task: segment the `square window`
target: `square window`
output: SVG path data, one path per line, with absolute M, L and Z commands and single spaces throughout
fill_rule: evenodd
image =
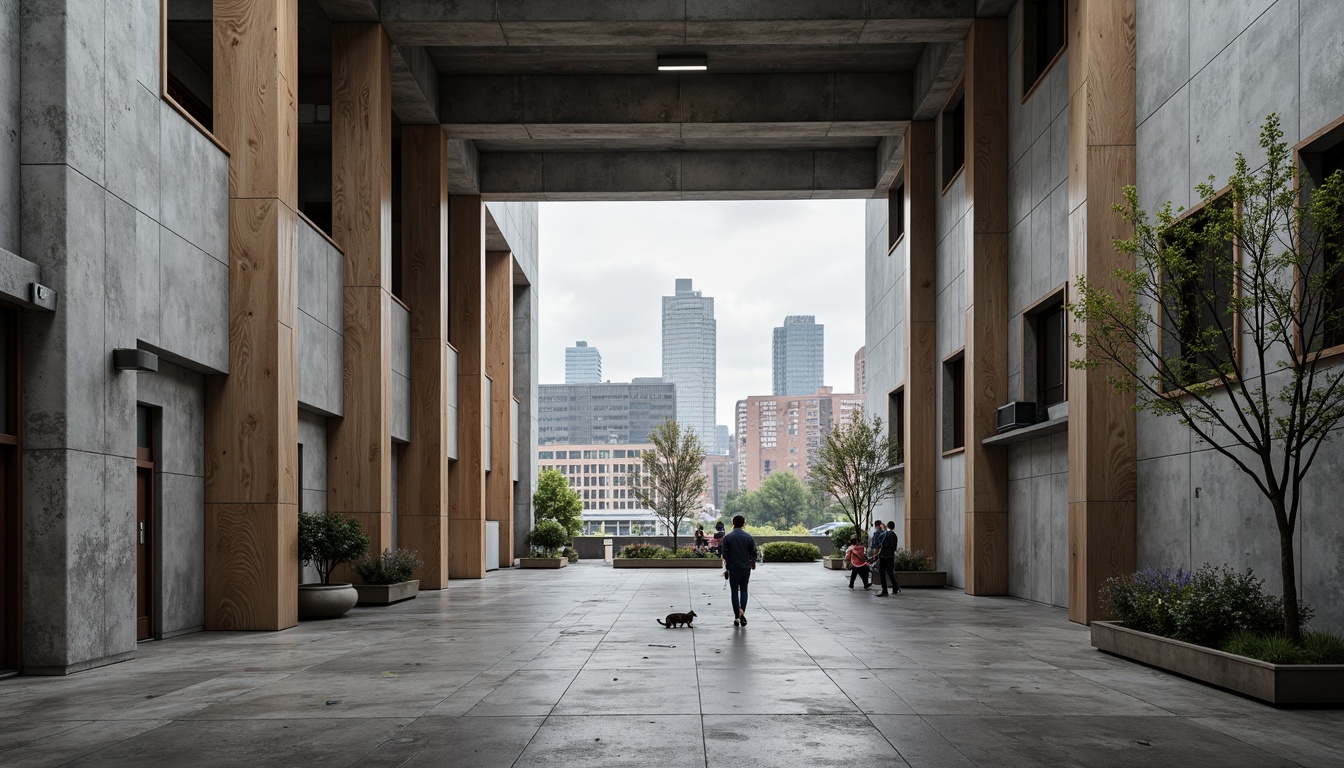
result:
M 903 447 L 905 420 L 905 397 L 903 387 L 892 391 L 888 398 L 888 425 L 889 435 L 897 447 L 897 463 L 903 462 Z
M 1182 265 L 1178 272 L 1168 267 L 1160 277 L 1159 295 L 1160 303 L 1159 316 L 1161 352 L 1168 389 L 1215 380 L 1223 373 L 1235 375 L 1237 325 L 1232 303 L 1234 289 L 1236 249 L 1232 240 L 1210 241 L 1204 236 L 1214 217 L 1227 214 L 1230 201 L 1221 198 L 1191 212 L 1164 233 L 1162 247 L 1175 254 L 1166 263 Z
M 1023 96 L 1026 97 L 1049 68 L 1066 44 L 1066 3 L 1062 0 L 1023 0 L 1023 52 L 1022 69 Z
M 1312 268 L 1324 277 L 1324 284 L 1320 286 L 1320 294 L 1313 297 L 1318 307 L 1299 331 L 1300 340 L 1313 352 L 1344 346 L 1344 230 L 1337 231 L 1332 243 L 1322 243 L 1324 252 L 1323 261 Z M 1300 150 L 1301 173 L 1299 177 L 1299 185 L 1304 197 L 1300 204 L 1307 205 L 1313 192 L 1335 173 L 1344 173 L 1344 117 L 1335 126 Z
M 965 164 L 965 103 L 964 94 L 960 86 L 941 114 L 942 132 L 942 184 L 945 191 Z
M 953 357 L 946 360 L 943 365 L 942 440 L 943 452 L 965 448 L 965 393 L 964 352 L 958 352 Z
M 1058 291 L 1025 312 L 1023 318 L 1024 341 L 1023 348 L 1023 399 L 1037 403 L 1037 419 L 1044 420 L 1048 406 L 1066 401 L 1067 355 L 1066 317 L 1063 291 Z
M 904 167 L 897 172 L 896 179 L 888 191 L 887 199 L 888 221 L 888 244 L 889 252 L 902 239 L 905 233 L 905 211 L 904 200 L 905 196 Z

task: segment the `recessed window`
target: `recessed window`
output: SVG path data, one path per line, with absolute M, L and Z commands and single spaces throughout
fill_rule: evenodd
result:
M 1161 276 L 1160 297 L 1161 354 L 1170 388 L 1207 382 L 1235 372 L 1235 316 L 1232 306 L 1235 272 L 1235 249 L 1231 239 L 1209 240 L 1206 234 L 1216 217 L 1227 215 L 1228 199 L 1220 198 L 1190 213 L 1164 233 L 1163 247 L 1175 252 L 1166 260 L 1169 266 Z
M 897 179 L 889 189 L 887 197 L 888 211 L 888 246 L 889 252 L 901 240 L 905 233 L 904 199 L 905 195 L 904 168 L 897 172 Z
M 904 459 L 903 445 L 905 422 L 905 397 L 903 388 L 899 388 L 889 393 L 888 404 L 888 426 L 890 438 L 897 447 L 897 462 L 901 463 Z
M 943 452 L 965 448 L 965 386 L 964 353 L 958 352 L 955 356 L 944 361 L 943 367 L 942 438 Z
M 164 28 L 161 72 L 163 95 L 207 131 L 213 131 L 213 9 L 211 3 L 194 2 L 190 0 L 163 0 L 161 12 Z
M 941 114 L 942 131 L 942 184 L 945 190 L 965 164 L 965 107 L 964 92 L 959 88 Z
M 1052 295 L 1024 313 L 1024 329 L 1023 392 L 1025 400 L 1036 402 L 1038 417 L 1042 417 L 1049 406 L 1066 401 L 1067 350 L 1066 321 L 1063 291 Z
M 1320 270 L 1314 274 L 1324 276 L 1324 282 L 1316 298 L 1319 306 L 1300 330 L 1310 351 L 1320 351 L 1344 345 L 1344 228 L 1335 233 L 1333 247 L 1323 244 L 1327 261 L 1313 268 Z M 1300 158 L 1302 167 L 1299 183 L 1304 195 L 1309 195 L 1335 173 L 1344 173 L 1344 118 L 1334 128 L 1301 150 Z
M 1064 0 L 1023 0 L 1023 97 L 1030 92 L 1066 45 L 1066 4 Z

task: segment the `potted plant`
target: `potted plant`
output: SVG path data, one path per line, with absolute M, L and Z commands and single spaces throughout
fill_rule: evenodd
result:
M 560 554 L 570 539 L 568 531 L 559 523 L 554 520 L 540 520 L 527 537 L 527 542 L 532 548 L 535 556 L 520 558 L 520 567 L 525 568 L 560 568 L 568 565 L 568 558 Z
M 358 594 L 351 584 L 345 582 L 331 583 L 331 573 L 338 565 L 353 561 L 363 555 L 369 544 L 368 536 L 363 533 L 358 521 L 347 519 L 333 511 L 300 514 L 298 530 L 299 557 L 303 563 L 313 565 L 319 574 L 320 583 L 299 585 L 298 604 L 299 619 L 337 618 L 349 611 L 358 601 Z
M 553 469 L 541 471 L 537 480 L 537 488 L 533 496 L 533 506 L 536 521 L 552 520 L 560 524 L 567 531 L 567 537 L 562 553 L 570 563 L 578 561 L 578 556 L 572 545 L 572 539 L 582 531 L 582 515 L 583 505 L 581 497 L 569 484 L 564 475 Z
M 364 583 L 354 585 L 358 598 L 358 605 L 387 605 L 414 598 L 418 593 L 418 580 L 413 578 L 415 571 L 423 564 L 413 551 L 401 549 L 394 551 L 386 549 L 376 558 L 365 555 L 355 566 L 355 571 Z

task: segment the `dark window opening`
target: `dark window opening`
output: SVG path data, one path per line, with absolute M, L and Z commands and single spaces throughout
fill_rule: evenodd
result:
M 1306 320 L 1306 343 L 1313 352 L 1344 345 L 1344 229 L 1335 234 L 1332 242 L 1322 242 L 1324 261 L 1320 268 L 1325 272 L 1324 284 L 1320 286 L 1320 295 L 1313 297 L 1317 307 Z M 1301 188 L 1308 195 L 1335 173 L 1344 173 L 1344 123 L 1303 151 L 1301 157 L 1303 169 L 1300 179 Z M 1301 202 L 1309 203 L 1309 197 Z
M 905 208 L 904 204 L 905 188 L 903 177 L 904 168 L 898 172 L 898 178 L 889 189 L 887 198 L 888 208 L 888 247 L 890 251 L 905 234 Z
M 189 0 L 165 0 L 163 8 L 165 30 L 164 43 L 164 94 L 208 131 L 213 131 L 213 9 L 210 3 L 193 2 Z
M 1047 300 L 1027 315 L 1025 326 L 1027 334 L 1025 349 L 1024 371 L 1029 377 L 1024 388 L 1026 398 L 1036 403 L 1038 417 L 1043 419 L 1049 406 L 1066 401 L 1067 354 L 1066 317 L 1062 294 Z
M 1029 93 L 1066 44 L 1066 3 L 1062 0 L 1023 0 L 1023 96 Z
M 888 406 L 888 421 L 889 435 L 896 448 L 895 463 L 903 463 L 904 459 L 905 401 L 905 395 L 902 387 L 889 393 Z
M 298 7 L 299 23 L 297 37 L 298 69 L 297 97 L 298 147 L 297 169 L 298 175 L 298 208 L 313 225 L 329 236 L 333 235 L 332 184 L 331 83 L 331 24 L 317 0 L 300 0 Z
M 959 91 L 942 113 L 942 184 L 945 189 L 965 164 L 965 103 L 964 94 Z
M 964 448 L 965 444 L 965 392 L 964 355 L 960 355 L 944 362 L 943 401 L 943 452 Z
M 1184 231 L 1175 228 L 1164 238 L 1164 247 L 1179 250 L 1182 256 L 1174 261 L 1185 266 L 1178 272 L 1168 269 L 1162 275 L 1161 298 L 1162 354 L 1169 386 L 1186 386 L 1214 380 L 1223 372 L 1233 373 L 1230 369 L 1235 363 L 1235 319 L 1232 304 L 1235 264 L 1234 244 L 1230 239 L 1212 242 L 1202 239 L 1212 216 L 1226 211 L 1227 200 L 1216 200 L 1208 207 L 1191 215 Z

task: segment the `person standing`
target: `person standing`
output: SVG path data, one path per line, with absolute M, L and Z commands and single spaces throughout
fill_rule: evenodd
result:
M 731 595 L 731 603 L 734 613 L 734 626 L 744 626 L 748 623 L 745 614 L 750 576 L 756 565 L 757 548 L 753 537 L 744 530 L 745 517 L 737 514 L 732 520 L 733 530 L 725 535 L 720 543 L 720 551 L 725 577 L 728 581 Z
M 870 563 L 874 565 L 880 565 L 877 561 L 881 551 L 881 544 L 882 540 L 885 535 L 885 528 L 884 523 L 880 520 L 876 520 L 873 525 L 873 533 L 870 539 L 867 554 L 870 559 Z M 887 586 L 883 578 L 880 568 L 874 570 L 870 569 L 870 575 L 875 577 L 885 593 Z
M 851 567 L 851 575 L 849 581 L 849 588 L 853 589 L 856 576 L 861 577 L 864 589 L 868 590 L 871 586 L 870 579 L 870 565 L 866 557 L 865 548 L 857 534 L 851 537 L 850 545 L 846 548 L 845 557 L 849 562 Z
M 889 521 L 882 538 L 880 549 L 878 549 L 878 559 L 879 579 L 882 583 L 882 590 L 877 596 L 888 596 L 887 580 L 890 579 L 892 593 L 900 593 L 900 588 L 895 575 L 894 563 L 898 542 L 894 521 Z

